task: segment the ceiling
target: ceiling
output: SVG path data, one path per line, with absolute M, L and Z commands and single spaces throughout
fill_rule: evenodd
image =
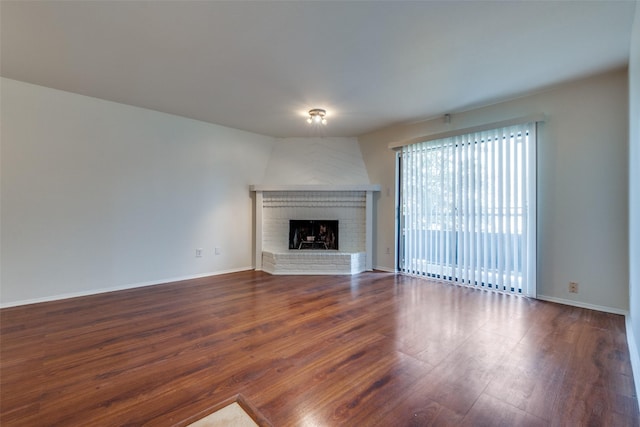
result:
M 527 94 L 561 82 L 626 65 L 636 1 L 182 1 L 1 1 L 0 6 L 1 76 L 276 137 L 311 136 L 356 136 L 395 124 L 431 118 Z M 306 124 L 305 111 L 317 107 L 327 109 L 328 126 Z

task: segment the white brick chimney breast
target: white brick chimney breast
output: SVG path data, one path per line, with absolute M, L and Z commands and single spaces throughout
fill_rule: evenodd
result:
M 355 274 L 372 269 L 373 192 L 380 191 L 380 185 L 251 185 L 250 190 L 256 193 L 255 216 L 256 242 L 255 246 L 256 270 L 263 270 L 272 274 Z M 289 220 L 339 220 L 339 250 L 305 250 L 289 249 Z

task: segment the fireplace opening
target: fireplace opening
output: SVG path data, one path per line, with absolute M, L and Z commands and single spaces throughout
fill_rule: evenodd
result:
M 338 250 L 338 220 L 290 220 L 289 235 L 289 249 L 302 250 Z

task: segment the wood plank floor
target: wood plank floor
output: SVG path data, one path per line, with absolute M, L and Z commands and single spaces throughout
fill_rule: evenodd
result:
M 253 271 L 0 310 L 0 405 L 2 426 L 79 425 L 105 426 L 126 425 L 171 426 L 240 392 L 275 426 L 409 426 L 432 425 L 577 426 L 638 426 L 638 412 L 622 316 L 426 281 L 422 279 L 377 272 L 348 276 L 274 276 Z

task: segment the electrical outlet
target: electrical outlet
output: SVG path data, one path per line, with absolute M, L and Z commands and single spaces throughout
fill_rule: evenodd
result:
M 390 253 L 390 249 L 388 246 L 386 249 L 386 254 L 389 255 Z
M 578 293 L 578 283 L 576 282 L 570 282 L 568 286 L 568 289 L 570 293 Z
M 215 255 L 220 255 L 221 253 L 221 249 L 218 247 L 216 247 L 214 251 Z
M 196 248 L 195 252 L 195 256 L 199 258 L 199 257 L 203 257 L 202 256 L 203 249 L 201 248 Z

